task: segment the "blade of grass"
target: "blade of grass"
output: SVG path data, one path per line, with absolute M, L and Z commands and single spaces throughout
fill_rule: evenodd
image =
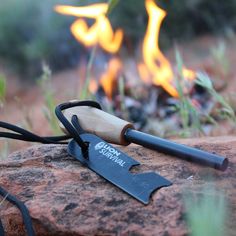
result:
M 177 106 L 177 111 L 179 112 L 183 128 L 183 130 L 182 135 L 185 137 L 191 135 L 190 131 L 194 132 L 198 132 L 203 133 L 202 126 L 201 128 L 200 116 L 198 112 L 194 106 L 193 105 L 189 96 L 189 95 L 184 93 L 184 78 L 185 80 L 183 73 L 183 61 L 181 56 L 178 50 L 176 49 L 175 54 L 176 52 L 176 57 L 177 67 L 178 73 L 176 79 L 176 86 L 179 97 L 179 102 Z
M 227 118 L 234 123 L 235 126 L 236 124 L 236 115 L 234 110 L 222 95 L 221 95 L 215 90 L 211 81 L 209 77 L 206 73 L 198 72 L 197 75 L 196 84 L 197 84 L 208 90 L 208 91 L 211 95 L 222 107 L 219 111 L 220 112 L 222 112 L 223 111 L 226 117 Z
M 9 145 L 9 141 L 5 140 L 7 141 L 4 141 L 3 146 L 3 148 L 1 148 L 0 157 L 1 161 L 2 160 L 8 159 L 7 158 L 9 154 L 9 148 L 10 150 Z
M 0 74 L 0 102 L 3 103 L 5 98 L 6 92 L 6 85 L 7 87 L 6 83 L 6 79 L 4 75 Z
M 44 99 L 46 107 L 46 109 L 44 109 L 44 114 L 49 123 L 52 130 L 53 134 L 57 135 L 61 133 L 61 130 L 59 126 L 57 118 L 54 113 L 54 110 L 56 106 L 56 104 L 53 91 L 51 87 L 51 82 L 50 84 L 51 76 L 51 71 L 49 67 L 45 64 L 43 64 L 43 74 L 40 79 L 39 84 L 43 92 Z
M 91 78 L 91 74 L 92 68 L 95 58 L 97 49 L 97 44 L 92 50 L 90 55 L 88 63 L 86 69 L 86 75 L 84 87 L 83 86 L 82 92 L 80 96 L 80 98 L 81 100 L 86 99 L 90 97 L 91 97 L 89 93 L 90 93 L 89 90 L 89 86 Z
M 226 45 L 225 41 L 219 41 L 217 45 L 216 46 L 211 48 L 210 51 L 216 66 L 222 70 L 223 76 L 227 76 L 230 70 L 230 63 L 227 56 L 226 55 Z
M 118 88 L 119 90 L 120 102 L 122 114 L 125 114 L 126 112 L 124 101 L 125 97 L 125 90 L 124 92 L 125 88 L 125 84 L 124 77 L 122 76 L 120 76 L 118 80 Z
M 5 194 L 5 196 L 0 203 L 0 208 L 1 206 L 7 198 L 9 194 L 8 192 L 6 196 Z
M 187 193 L 184 199 L 185 206 L 186 210 L 186 215 L 187 223 L 191 232 L 190 235 L 193 236 L 207 236 L 211 235 L 218 236 L 227 235 L 226 228 L 227 211 L 227 207 L 225 198 L 223 194 L 218 192 L 214 189 L 206 188 L 202 190 L 201 195 L 195 195 L 191 193 Z
M 112 14 L 111 13 L 119 2 L 119 0 L 109 0 L 108 3 L 108 9 L 106 15 Z

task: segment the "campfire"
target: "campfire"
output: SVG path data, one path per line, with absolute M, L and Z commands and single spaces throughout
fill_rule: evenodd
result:
M 103 106 L 108 107 L 117 115 L 130 120 L 136 124 L 136 128 L 145 130 L 160 135 L 167 135 L 164 133 L 160 133 L 160 127 L 157 123 L 165 119 L 165 126 L 178 132 L 178 127 L 183 126 L 182 122 L 176 113 L 181 94 L 188 94 L 191 104 L 197 112 L 202 113 L 209 110 L 212 105 L 212 101 L 210 98 L 206 103 L 206 98 L 209 98 L 209 94 L 202 88 L 195 84 L 196 72 L 187 68 L 182 65 L 180 72 L 172 66 L 159 47 L 159 37 L 161 25 L 167 13 L 157 5 L 154 0 L 145 0 L 145 6 L 148 17 L 147 28 L 143 39 L 141 51 L 142 57 L 140 61 L 131 62 L 133 75 L 129 76 L 130 72 L 127 68 L 128 60 L 120 57 L 119 53 L 121 49 L 124 36 L 123 29 L 118 29 L 114 30 L 107 16 L 108 7 L 108 3 L 98 3 L 87 6 L 76 7 L 59 5 L 54 8 L 59 13 L 74 16 L 78 18 L 71 26 L 71 31 L 76 39 L 86 47 L 99 47 L 108 54 L 110 58 L 106 63 L 106 69 L 100 74 L 95 72 L 89 79 L 89 83 L 88 90 Z M 95 22 L 90 26 L 87 22 L 86 19 L 91 19 Z M 178 92 L 178 83 L 181 83 L 182 89 Z M 182 82 L 175 79 L 182 77 Z M 154 130 L 153 126 L 158 126 Z

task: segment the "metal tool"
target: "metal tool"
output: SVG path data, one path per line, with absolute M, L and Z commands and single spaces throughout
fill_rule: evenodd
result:
M 127 145 L 131 143 L 135 143 L 143 146 L 169 155 L 173 155 L 183 159 L 205 165 L 222 171 L 227 169 L 228 163 L 228 159 L 224 157 L 188 146 L 180 144 L 164 139 L 140 132 L 135 130 L 132 124 L 119 118 L 105 112 L 98 108 L 86 106 L 77 106 L 65 110 L 64 114 L 66 118 L 70 121 L 73 115 L 77 115 L 81 126 L 86 132 L 94 134 L 100 137 L 106 141 L 112 143 L 123 145 Z
M 75 107 L 79 108 L 88 107 L 98 110 L 102 109 L 98 103 L 91 101 L 82 101 L 80 102 L 64 103 L 57 106 L 55 110 L 57 116 L 64 128 L 73 139 L 69 142 L 67 150 L 69 154 L 77 159 L 84 165 L 115 185 L 135 198 L 145 204 L 148 204 L 151 193 L 160 188 L 169 186 L 173 183 L 163 177 L 153 172 L 141 173 L 131 173 L 130 171 L 132 167 L 141 164 L 115 147 L 112 146 L 96 135 L 86 132 L 80 124 L 80 120 L 76 114 L 69 116 L 65 116 L 62 111 L 70 109 Z
M 194 162 L 204 165 L 212 167 L 216 169 L 222 170 L 226 170 L 226 169 L 228 165 L 228 159 L 224 157 L 214 154 L 198 149 L 184 145 L 180 144 L 160 138 L 131 129 L 128 128 L 124 134 L 125 139 L 130 142 L 135 143 L 154 150 L 167 154 L 171 155 Z
M 141 173 L 139 174 L 131 173 L 130 169 L 134 166 L 141 164 L 118 149 L 107 143 L 103 140 L 95 135 L 86 133 L 79 136 L 83 141 L 89 144 L 87 155 L 88 158 L 84 158 L 80 147 L 74 139 L 69 144 L 67 149 L 69 154 L 79 160 L 82 164 L 95 172 L 110 182 L 135 198 L 145 204 L 149 203 L 150 196 L 154 191 L 163 187 L 171 186 L 169 185 L 173 184 L 168 180 L 154 172 Z

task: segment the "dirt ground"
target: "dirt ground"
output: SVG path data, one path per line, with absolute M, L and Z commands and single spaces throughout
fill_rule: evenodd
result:
M 22 126 L 40 135 L 51 135 L 52 131 L 44 114 L 45 104 L 41 89 L 38 85 L 22 80 L 8 72 L 3 68 L 0 67 L 0 72 L 6 76 L 7 80 L 7 93 L 4 106 L 0 108 L 0 120 Z M 178 46 L 179 49 L 183 57 L 184 63 L 189 67 L 196 70 L 203 70 L 209 73 L 214 83 L 221 89 L 221 94 L 230 95 L 232 99 L 235 99 L 233 103 L 236 109 L 236 72 L 235 68 L 236 62 L 236 37 L 230 39 L 224 39 L 224 44 L 226 48 L 225 54 L 222 60 L 227 63 L 229 63 L 229 70 L 226 75 L 222 76 L 222 72 L 220 66 L 215 61 L 210 52 L 211 48 L 216 47 L 220 39 L 214 38 L 210 36 L 205 36 L 188 43 L 184 43 Z M 77 99 L 79 93 L 81 78 L 84 78 L 85 73 L 86 72 L 79 67 L 55 74 L 53 74 L 52 85 L 56 95 L 56 102 L 59 103 L 73 99 Z M 9 152 L 29 145 L 31 144 L 19 142 L 11 141 L 7 144 Z M 215 135 L 223 135 L 232 134 L 232 130 L 227 128 L 221 129 Z M 174 63 L 174 49 L 172 49 L 164 54 Z

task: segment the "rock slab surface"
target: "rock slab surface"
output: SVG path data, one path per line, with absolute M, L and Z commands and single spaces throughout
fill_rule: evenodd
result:
M 30 211 L 36 233 L 41 236 L 80 235 L 140 235 L 183 236 L 189 233 L 185 220 L 185 212 L 183 200 L 183 194 L 189 191 L 195 194 L 201 194 L 206 186 L 214 186 L 219 190 L 224 193 L 230 207 L 230 215 L 227 225 L 230 235 L 235 235 L 236 209 L 236 137 L 220 137 L 214 138 L 175 140 L 182 143 L 208 151 L 217 153 L 228 158 L 230 163 L 228 169 L 224 172 L 205 167 L 156 152 L 133 144 L 126 147 L 121 147 L 122 150 L 141 163 L 141 166 L 133 168 L 133 172 L 140 172 L 155 171 L 174 183 L 171 187 L 159 189 L 152 196 L 149 205 L 145 206 L 82 165 L 67 153 L 65 145 L 41 145 L 11 154 L 8 159 L 0 162 L 0 185 L 24 202 Z M 25 232 L 20 213 L 14 206 L 0 198 L 0 216 L 8 236 L 14 235 L 23 236 Z

